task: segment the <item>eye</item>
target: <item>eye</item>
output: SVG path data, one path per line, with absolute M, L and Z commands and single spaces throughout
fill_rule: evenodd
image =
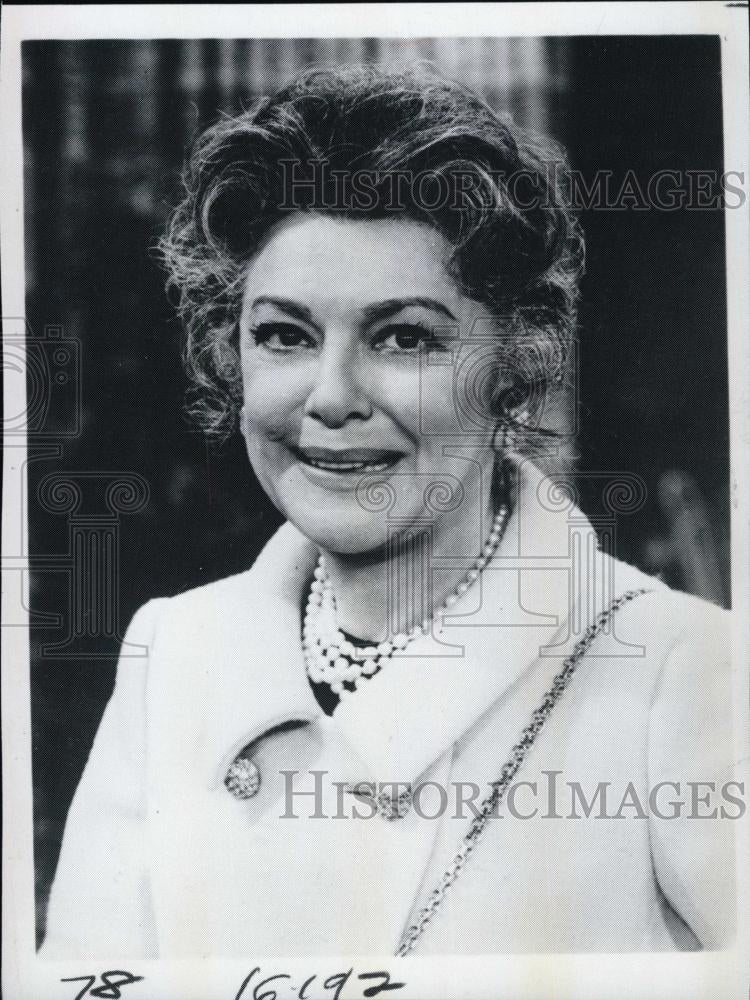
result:
M 387 352 L 414 353 L 427 346 L 437 346 L 439 342 L 430 328 L 425 325 L 410 323 L 390 325 L 379 332 L 374 339 L 373 346 L 376 350 Z
M 250 329 L 250 334 L 257 345 L 262 346 L 271 351 L 286 352 L 314 346 L 314 339 L 305 330 L 291 323 L 279 322 L 264 322 Z

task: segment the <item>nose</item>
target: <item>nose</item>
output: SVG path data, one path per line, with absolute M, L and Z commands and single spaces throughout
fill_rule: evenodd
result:
M 367 376 L 363 369 L 364 361 L 355 350 L 346 349 L 334 344 L 323 348 L 316 374 L 316 380 L 305 405 L 305 415 L 317 420 L 330 429 L 341 428 L 351 419 L 366 420 L 372 415 L 372 406 L 366 386 Z

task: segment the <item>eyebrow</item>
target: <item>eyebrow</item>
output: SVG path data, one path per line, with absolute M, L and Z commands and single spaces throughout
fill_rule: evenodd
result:
M 283 311 L 294 318 L 318 328 L 318 324 L 315 323 L 311 311 L 306 307 L 291 300 L 283 298 L 263 295 L 256 298 L 253 302 L 251 308 L 255 308 L 264 305 L 273 306 Z
M 373 322 L 386 319 L 409 307 L 422 307 L 439 313 L 456 323 L 456 317 L 446 306 L 439 301 L 428 297 L 413 296 L 409 297 L 391 299 L 369 305 L 361 309 L 366 322 Z M 264 295 L 256 298 L 252 304 L 252 308 L 264 305 L 274 306 L 291 316 L 314 327 L 319 328 L 310 310 L 305 306 L 285 298 Z
M 387 318 L 407 308 L 416 306 L 438 312 L 455 322 L 456 318 L 450 310 L 439 301 L 428 297 L 415 296 L 409 297 L 392 299 L 366 306 L 362 311 L 367 321 L 371 322 Z

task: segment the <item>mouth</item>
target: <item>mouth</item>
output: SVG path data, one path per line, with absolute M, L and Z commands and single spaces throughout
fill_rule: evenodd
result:
M 308 467 L 323 472 L 344 475 L 362 475 L 386 472 L 396 464 L 403 456 L 401 452 L 377 449 L 341 449 L 301 448 L 290 446 L 290 449 L 300 463 Z

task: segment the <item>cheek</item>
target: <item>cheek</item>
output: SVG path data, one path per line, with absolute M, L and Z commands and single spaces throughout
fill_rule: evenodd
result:
M 460 416 L 461 400 L 456 391 L 455 370 L 450 361 L 440 361 L 424 371 L 420 386 L 417 414 L 420 432 L 423 437 L 429 437 L 460 434 L 462 427 Z
M 272 438 L 281 437 L 294 421 L 302 406 L 302 396 L 298 380 L 291 378 L 289 374 L 276 368 L 272 371 L 267 367 L 244 364 L 243 369 L 243 407 L 247 432 L 259 432 Z

